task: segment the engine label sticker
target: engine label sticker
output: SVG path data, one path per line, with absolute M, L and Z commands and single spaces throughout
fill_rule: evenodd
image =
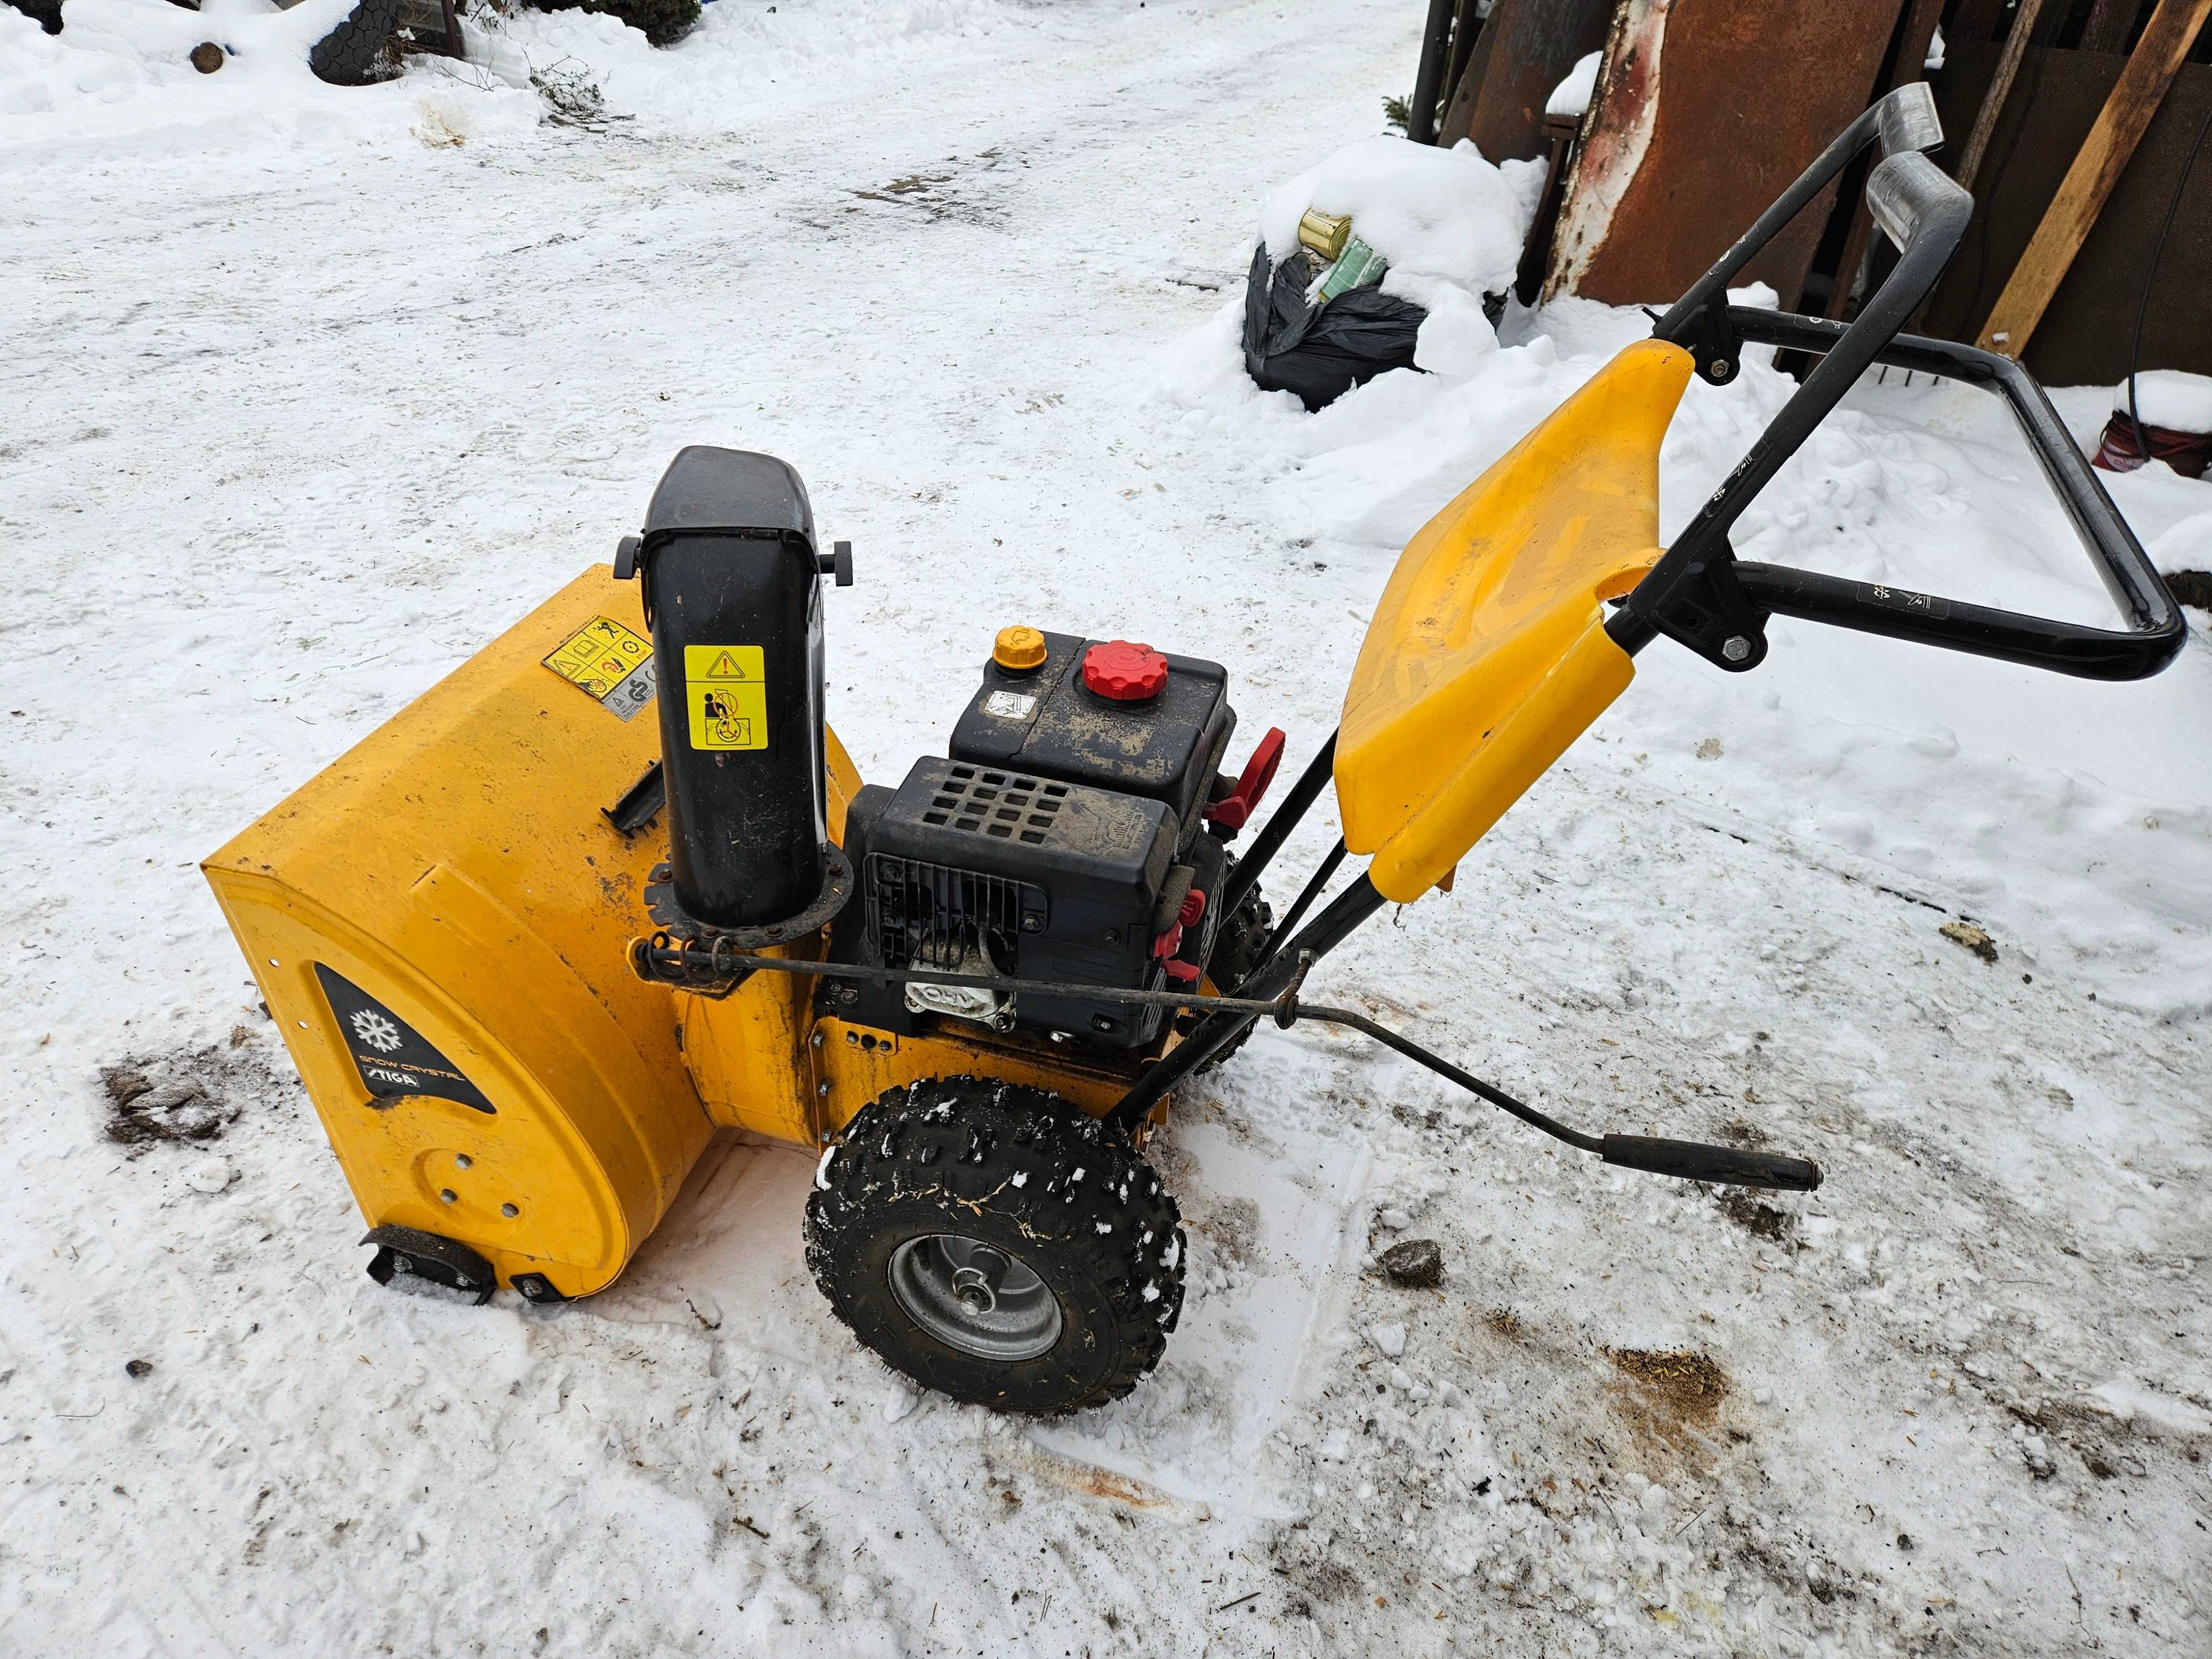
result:
M 451 1061 L 401 1018 L 342 975 L 318 962 L 315 972 L 338 1024 L 347 1051 L 357 1068 L 373 1107 L 388 1109 L 401 1097 L 428 1096 L 453 1102 L 489 1115 L 495 1111 L 491 1103 Z
M 992 717 L 1007 720 L 1028 720 L 1036 709 L 1037 700 L 1035 696 L 1004 691 L 994 691 L 987 696 L 983 704 L 983 712 Z
M 691 747 L 702 750 L 756 750 L 768 748 L 764 650 L 760 646 L 734 645 L 685 645 L 684 649 L 684 684 Z
M 543 660 L 544 665 L 594 697 L 623 720 L 629 720 L 650 702 L 657 691 L 657 675 L 649 641 L 614 619 L 599 616 Z

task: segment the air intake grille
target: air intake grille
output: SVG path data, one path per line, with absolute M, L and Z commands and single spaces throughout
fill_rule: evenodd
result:
M 1025 913 L 1035 917 L 1028 931 L 1038 931 L 1045 924 L 1042 892 L 1019 881 L 879 853 L 869 857 L 869 920 L 885 967 L 927 969 L 940 971 L 1012 971 Z
M 925 823 L 1033 844 L 1045 844 L 1070 793 L 1067 785 L 956 763 L 949 768 L 923 816 Z

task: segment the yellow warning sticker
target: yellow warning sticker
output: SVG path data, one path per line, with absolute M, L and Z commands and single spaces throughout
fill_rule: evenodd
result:
M 650 642 L 618 622 L 601 616 L 574 635 L 543 661 L 544 665 L 577 685 L 627 721 L 653 697 L 657 688 Z
M 685 692 L 691 747 L 705 750 L 765 750 L 768 746 L 764 652 L 760 646 L 687 645 L 684 648 Z

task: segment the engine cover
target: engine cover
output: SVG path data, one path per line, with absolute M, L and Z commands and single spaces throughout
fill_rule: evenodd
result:
M 1172 811 L 1155 799 L 945 758 L 918 760 L 899 789 L 863 788 L 848 812 L 846 850 L 854 865 L 859 891 L 832 935 L 834 960 L 1004 977 L 1002 993 L 842 982 L 825 988 L 843 1018 L 910 1034 L 932 1012 L 1073 1036 L 1116 1049 L 1148 1044 L 1159 1032 L 1163 1010 L 1025 993 L 1024 980 L 1157 988 L 1166 978 L 1153 953 L 1155 914 L 1173 868 L 1181 826 Z

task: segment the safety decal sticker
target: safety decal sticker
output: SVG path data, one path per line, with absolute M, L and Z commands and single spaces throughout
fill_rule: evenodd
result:
M 586 692 L 626 722 L 653 699 L 657 688 L 657 673 L 649 641 L 621 623 L 601 616 L 580 630 L 543 661 L 544 665 Z
M 684 668 L 691 747 L 703 750 L 750 750 L 768 748 L 764 652 L 762 647 L 742 645 L 685 645 Z

